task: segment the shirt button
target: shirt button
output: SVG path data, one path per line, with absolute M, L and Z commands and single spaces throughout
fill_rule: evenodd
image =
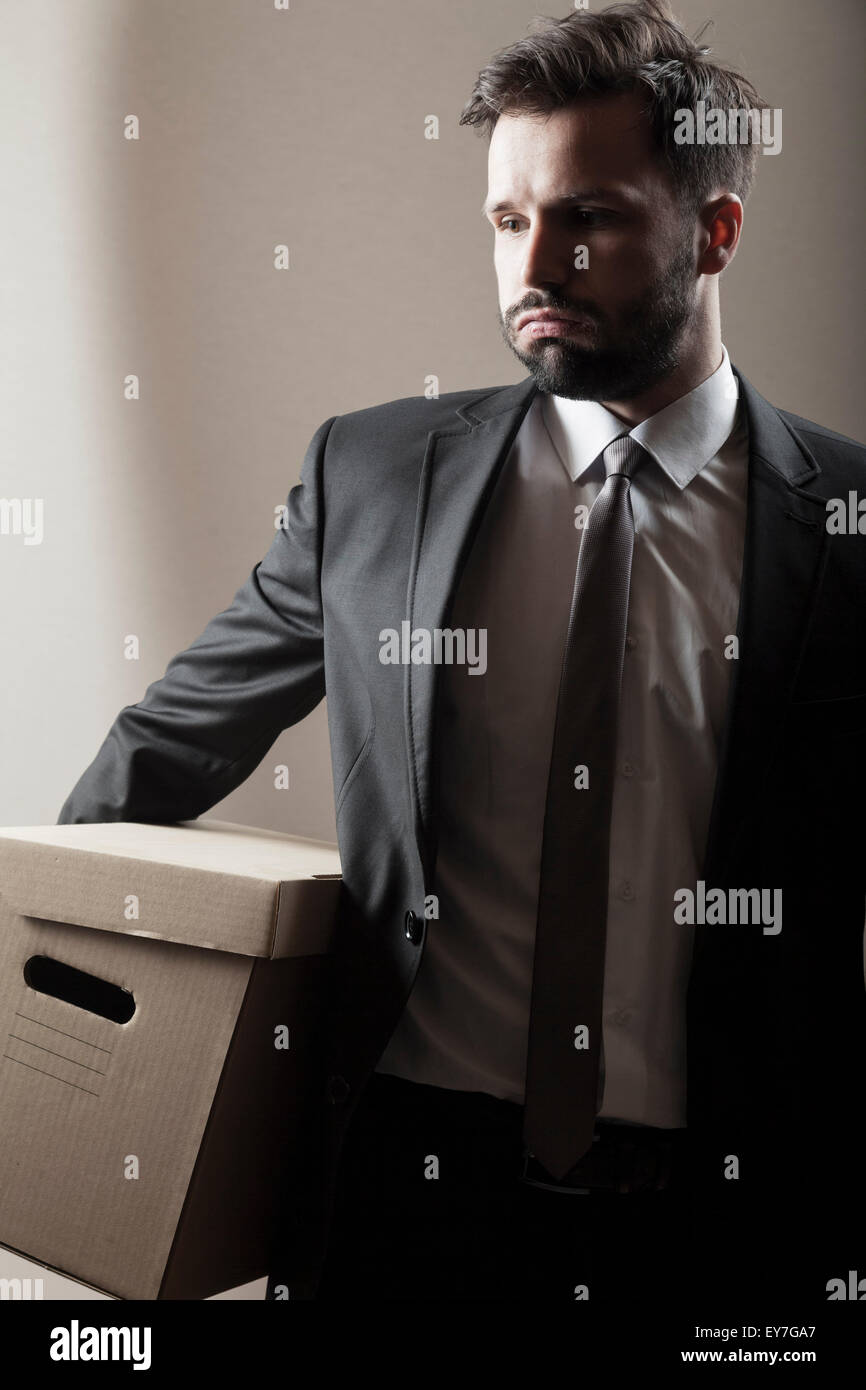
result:
M 637 645 L 637 640 L 632 634 L 627 634 L 625 641 L 626 648 L 630 651 L 635 649 Z
M 635 896 L 635 894 L 633 886 L 629 880 L 623 880 L 620 887 L 620 896 L 626 900 L 632 900 Z
M 626 778 L 630 778 L 636 775 L 637 769 L 635 765 L 629 761 L 625 761 L 622 765 L 622 773 Z
M 612 1016 L 612 1021 L 618 1025 L 625 1025 L 631 1020 L 631 1011 L 627 1009 L 617 1009 Z

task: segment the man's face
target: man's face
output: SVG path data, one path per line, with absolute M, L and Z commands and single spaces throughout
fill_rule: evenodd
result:
M 572 398 L 618 401 L 638 396 L 671 374 L 679 364 L 696 311 L 698 280 L 692 223 L 686 224 L 671 182 L 656 153 L 648 119 L 640 114 L 640 97 L 629 93 L 585 100 L 547 116 L 503 115 L 496 123 L 490 143 L 487 215 L 493 226 L 501 328 L 507 344 L 535 378 L 540 390 Z M 521 324 L 521 316 L 538 309 L 560 310 L 571 319 Z M 581 245 L 586 247 L 586 268 L 575 267 Z

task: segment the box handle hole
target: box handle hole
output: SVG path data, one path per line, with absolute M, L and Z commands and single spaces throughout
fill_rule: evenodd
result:
M 136 1007 L 133 995 L 128 990 L 49 957 L 33 956 L 26 961 L 23 972 L 26 983 L 34 990 L 64 1001 L 117 1023 L 126 1023 L 134 1014 Z

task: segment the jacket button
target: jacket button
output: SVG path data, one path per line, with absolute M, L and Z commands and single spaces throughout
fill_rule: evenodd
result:
M 405 935 L 415 945 L 419 944 L 423 935 L 423 925 L 422 921 L 414 911 L 408 910 L 405 915 L 404 924 Z
M 330 1101 L 334 1104 L 341 1104 L 346 1101 L 350 1093 L 350 1086 L 343 1076 L 334 1074 L 328 1078 L 328 1096 Z

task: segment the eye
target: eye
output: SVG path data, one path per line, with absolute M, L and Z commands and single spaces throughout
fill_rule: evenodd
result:
M 586 229 L 603 226 L 610 220 L 610 215 L 606 210 L 587 207 L 578 207 L 572 209 L 567 215 L 579 226 Z M 508 216 L 500 219 L 495 225 L 495 230 L 504 232 L 511 237 L 521 231 L 521 223 L 522 219 L 516 216 Z
M 605 213 L 601 210 L 589 208 L 579 208 L 575 210 L 575 218 L 582 226 L 594 226 L 603 223 L 605 218 Z

